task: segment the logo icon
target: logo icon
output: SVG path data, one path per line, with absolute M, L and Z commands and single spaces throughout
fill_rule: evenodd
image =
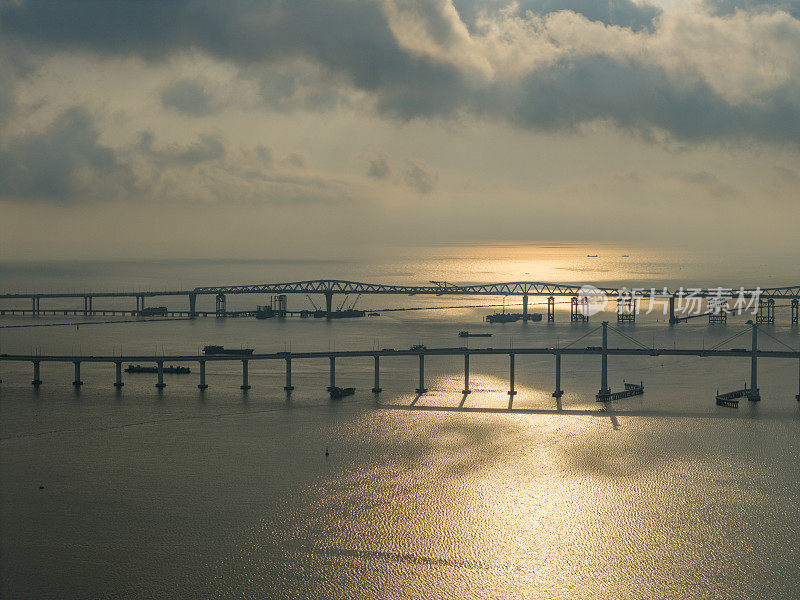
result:
M 591 285 L 585 285 L 581 287 L 578 295 L 579 301 L 579 306 L 582 313 L 586 316 L 592 316 L 604 311 L 608 303 L 608 298 L 604 292 L 597 288 Z

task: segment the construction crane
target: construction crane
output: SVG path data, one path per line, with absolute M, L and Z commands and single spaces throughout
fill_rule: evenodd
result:
M 306 297 L 313 307 L 315 311 L 319 311 L 320 310 L 318 306 L 314 303 L 313 299 L 307 294 L 306 293 Z

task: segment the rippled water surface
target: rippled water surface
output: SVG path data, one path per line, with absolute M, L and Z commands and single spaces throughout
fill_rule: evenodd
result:
M 726 410 L 713 404 L 714 391 L 739 388 L 749 376 L 748 358 L 610 358 L 610 383 L 617 390 L 625 379 L 645 382 L 646 395 L 601 406 L 593 400 L 600 382 L 598 357 L 564 358 L 561 402 L 553 400 L 553 357 L 517 356 L 515 413 L 507 413 L 508 357 L 472 358 L 471 395 L 463 399 L 463 358 L 429 358 L 426 364 L 428 394 L 416 398 L 417 364 L 413 356 L 381 360 L 383 394 L 372 395 L 372 359 L 337 361 L 337 383 L 356 386 L 358 392 L 338 403 L 327 399 L 327 361 L 294 361 L 294 393 L 284 395 L 282 363 L 250 363 L 250 392 L 241 392 L 238 365 L 209 365 L 207 392 L 198 392 L 196 375 L 166 376 L 167 388 L 157 392 L 152 375 L 127 375 L 125 388 L 115 393 L 111 366 L 83 364 L 81 390 L 71 389 L 72 365 L 42 365 L 42 388 L 32 390 L 30 364 L 0 363 L 1 589 L 3 598 L 712 598 L 800 598 L 800 411 L 797 360 L 760 361 L 761 401 Z M 386 261 L 309 261 L 0 264 L 3 289 L 125 289 L 331 277 L 382 282 L 549 280 L 664 285 L 788 285 L 800 279 L 792 262 L 752 257 L 737 269 L 724 260 L 613 248 L 516 247 L 504 248 L 433 248 Z M 596 315 L 589 326 L 570 326 L 560 311 L 556 323 L 485 325 L 480 319 L 494 307 L 398 312 L 352 321 L 228 319 L 23 328 L 8 325 L 85 322 L 85 317 L 0 317 L 0 353 L 193 353 L 207 342 L 277 351 L 462 345 L 458 330 L 491 331 L 494 337 L 467 340 L 471 347 L 564 345 L 592 331 L 604 317 Z M 744 317 L 716 329 L 698 320 L 670 329 L 656 310 L 622 331 L 641 342 L 660 347 L 710 347 L 745 329 Z M 500 304 L 502 299 L 400 298 L 377 296 L 358 300 L 365 308 Z M 765 348 L 799 347 L 798 330 L 789 326 L 788 308 L 777 308 L 778 323 L 760 337 Z M 247 307 L 263 298 L 234 297 L 229 305 Z M 291 297 L 290 308 L 308 307 L 306 298 Z M 611 346 L 631 345 L 612 330 Z M 577 345 L 599 345 L 596 331 Z M 747 347 L 745 335 L 724 347 Z M 183 309 L 184 298 L 165 303 Z

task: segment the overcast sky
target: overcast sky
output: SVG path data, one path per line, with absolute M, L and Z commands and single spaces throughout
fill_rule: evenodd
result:
M 454 242 L 613 240 L 623 243 L 751 245 L 800 253 L 800 0 L 689 0 L 658 3 L 628 0 L 367 0 L 42 2 L 0 0 L 0 259 L 117 256 L 325 256 L 360 252 L 380 244 L 421 245 Z

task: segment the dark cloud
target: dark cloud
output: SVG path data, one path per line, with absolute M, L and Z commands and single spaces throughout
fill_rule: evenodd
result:
M 717 184 L 719 181 L 717 176 L 706 171 L 700 171 L 698 172 L 687 172 L 678 174 L 678 177 L 685 182 L 705 186 Z
M 258 159 L 262 164 L 267 165 L 271 163 L 273 159 L 272 149 L 262 144 L 258 144 L 254 150 L 255 154 Z
M 155 146 L 155 135 L 151 132 L 142 132 L 140 135 L 139 150 L 142 154 L 157 161 L 160 166 L 168 165 L 193 166 L 202 163 L 221 160 L 225 157 L 226 151 L 224 143 L 219 137 L 207 134 L 200 135 L 196 142 L 183 146 L 173 144 L 162 147 Z
M 12 113 L 16 105 L 16 101 L 14 89 L 14 76 L 0 64 L 0 128 Z
M 297 153 L 291 153 L 286 159 L 287 164 L 293 167 L 298 168 L 305 168 L 307 165 L 307 161 L 306 157 L 301 154 Z
M 406 166 L 404 173 L 404 182 L 420 194 L 429 194 L 434 190 L 438 181 L 438 174 L 419 160 L 408 160 Z
M 677 85 L 660 66 L 632 61 L 624 61 L 597 54 L 565 59 L 531 72 L 518 88 L 494 90 L 494 98 L 500 111 L 508 111 L 507 117 L 525 126 L 548 130 L 564 130 L 597 120 L 608 120 L 622 128 L 646 137 L 658 129 L 680 140 L 699 142 L 744 137 L 800 145 L 800 81 L 790 81 L 763 96 L 759 102 L 731 104 L 701 79 Z
M 99 143 L 99 133 L 92 117 L 85 109 L 76 107 L 67 110 L 58 116 L 44 131 L 26 133 L 4 140 L 0 146 L 0 198 L 65 203 L 87 200 L 101 200 L 112 199 L 122 192 L 130 192 L 135 185 L 130 168 L 120 162 L 114 149 Z
M 349 1 L 279 0 L 224 3 L 185 0 L 124 2 L 87 0 L 80 2 L 8 2 L 0 7 L 0 30 L 4 35 L 52 50 L 81 49 L 112 55 L 133 53 L 149 59 L 164 58 L 183 51 L 200 51 L 221 60 L 230 61 L 247 70 L 301 61 L 324 73 L 324 86 L 312 87 L 289 75 L 261 80 L 261 93 L 268 104 L 298 106 L 308 110 L 325 110 L 339 103 L 338 89 L 352 87 L 367 93 L 379 114 L 403 120 L 438 117 L 455 118 L 469 114 L 541 130 L 576 130 L 584 124 L 603 120 L 643 136 L 670 136 L 678 140 L 700 142 L 745 138 L 800 145 L 800 83 L 796 78 L 757 94 L 751 99 L 731 101 L 690 68 L 677 77 L 644 52 L 637 60 L 594 51 L 561 52 L 561 58 L 519 74 L 489 78 L 438 56 L 411 51 L 400 44 L 378 0 Z M 515 4 L 503 1 L 457 0 L 455 5 L 465 22 L 475 22 L 478 12 L 512 7 L 522 19 L 530 10 L 540 15 L 565 10 L 578 12 L 588 19 L 638 30 L 657 29 L 661 10 L 651 3 L 628 0 L 522 0 Z M 446 48 L 459 42 L 456 26 L 444 0 L 397 0 L 401 10 L 414 11 L 424 24 L 427 36 Z M 189 114 L 203 114 L 215 105 L 198 83 L 182 80 L 171 85 L 161 98 L 166 105 Z M 742 0 L 707 0 L 720 13 L 737 4 L 767 5 L 763 2 L 746 3 Z M 799 0 L 777 3 L 793 11 Z
M 189 116 L 203 116 L 219 112 L 222 107 L 208 91 L 208 83 L 197 79 L 179 79 L 167 85 L 161 92 L 161 102 L 163 106 Z
M 646 29 L 652 31 L 655 27 L 656 20 L 662 13 L 662 9 L 657 5 L 647 2 L 638 3 L 631 0 L 520 0 L 513 2 L 506 0 L 454 0 L 454 4 L 462 19 L 473 31 L 477 29 L 479 16 L 501 12 L 512 12 L 518 16 L 523 17 L 529 12 L 542 15 L 563 11 L 570 11 L 582 15 L 591 21 L 629 28 L 635 31 Z
M 800 19 L 800 0 L 703 0 L 703 5 L 713 14 L 720 16 L 728 16 L 733 14 L 737 11 L 760 12 L 767 12 L 765 13 L 780 11 L 786 12 L 796 18 Z
M 369 160 L 368 176 L 377 179 L 388 179 L 391 174 L 391 168 L 388 157 L 383 154 L 380 154 Z

